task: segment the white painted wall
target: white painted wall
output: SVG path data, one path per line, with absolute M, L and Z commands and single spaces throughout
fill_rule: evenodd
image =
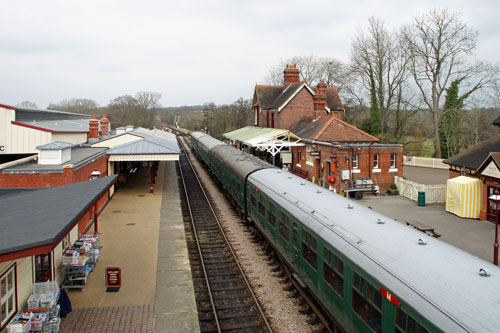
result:
M 32 293 L 33 287 L 33 277 L 32 260 L 32 256 L 11 261 L 5 262 L 0 263 L 0 276 L 15 262 L 16 263 L 17 277 L 17 289 L 18 309 L 25 307 L 29 297 Z
M 106 147 L 111 148 L 124 144 L 144 139 L 135 135 L 128 134 L 124 134 L 119 136 L 103 141 L 92 144 L 92 147 Z
M 60 141 L 69 143 L 73 144 L 77 144 L 86 143 L 87 141 L 87 133 L 55 133 L 51 134 L 51 141 Z

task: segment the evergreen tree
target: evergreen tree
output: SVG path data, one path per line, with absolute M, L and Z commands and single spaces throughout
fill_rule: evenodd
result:
M 443 107 L 443 112 L 439 121 L 439 132 L 441 147 L 442 158 L 448 158 L 458 153 L 460 148 L 460 113 L 466 99 L 476 90 L 480 88 L 478 84 L 465 94 L 459 97 L 459 86 L 464 78 L 460 78 L 450 83 L 452 84 L 446 89 L 445 103 Z

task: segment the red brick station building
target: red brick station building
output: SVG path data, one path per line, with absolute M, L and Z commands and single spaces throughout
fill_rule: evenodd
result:
M 276 86 L 266 85 L 256 85 L 253 98 L 254 119 L 256 127 L 287 129 L 296 136 L 300 138 L 295 145 L 290 146 L 292 172 L 324 187 L 339 190 L 351 187 L 359 180 L 368 178 L 379 187 L 383 194 L 394 181 L 394 176 L 403 177 L 403 147 L 398 144 L 380 144 L 377 138 L 344 121 L 345 110 L 335 87 L 329 87 L 322 81 L 315 87 L 311 87 L 304 81 L 300 81 L 298 67 L 287 65 L 284 71 L 284 84 Z

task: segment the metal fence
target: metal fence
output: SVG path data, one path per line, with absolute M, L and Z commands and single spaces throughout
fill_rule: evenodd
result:
M 421 184 L 417 183 L 395 176 L 394 181 L 398 189 L 399 195 L 410 199 L 414 201 L 418 201 L 418 192 L 422 191 L 425 192 L 425 198 L 426 203 L 444 203 L 446 200 L 446 184 L 429 185 Z
M 432 158 L 421 157 L 409 155 L 405 155 L 403 161 L 403 165 L 408 166 L 425 167 L 432 168 L 445 169 L 449 169 L 449 165 L 443 163 L 444 159 Z

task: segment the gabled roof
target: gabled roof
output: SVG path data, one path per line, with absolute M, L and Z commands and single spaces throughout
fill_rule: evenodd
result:
M 305 139 L 322 141 L 327 142 L 375 142 L 379 139 L 371 135 L 346 122 L 335 117 L 331 116 L 332 117 L 322 117 L 314 119 L 310 118 L 303 119 L 291 127 L 290 130 L 291 131 L 300 137 Z
M 500 152 L 493 152 L 489 154 L 489 155 L 480 165 L 477 169 L 475 173 L 477 176 L 478 174 L 480 175 L 490 164 L 492 162 L 496 165 L 497 169 L 500 169 Z
M 52 142 L 42 145 L 36 147 L 37 150 L 62 150 L 73 146 L 73 144 L 65 142 L 59 141 L 56 141 Z
M 444 163 L 455 166 L 468 168 L 476 171 L 489 155 L 490 153 L 495 152 L 500 152 L 500 134 L 492 137 L 479 143 L 471 148 L 443 161 Z
M 0 214 L 0 254 L 4 254 L 51 244 L 55 242 L 75 224 L 82 213 L 86 211 L 117 179 L 117 175 L 108 177 L 49 188 L 36 188 L 23 190 L 17 189 L 0 189 L 0 207 L 2 207 L 2 214 Z M 6 193 L 11 190 L 11 194 Z
M 315 91 L 304 81 L 303 81 L 287 86 L 255 85 L 255 95 L 256 101 L 254 101 L 254 105 L 259 105 L 262 110 L 276 109 L 280 110 L 304 87 L 310 91 L 312 95 L 315 95 Z M 326 108 L 332 111 L 344 111 L 344 108 L 337 91 L 336 87 L 327 87 L 326 91 L 327 95 Z

